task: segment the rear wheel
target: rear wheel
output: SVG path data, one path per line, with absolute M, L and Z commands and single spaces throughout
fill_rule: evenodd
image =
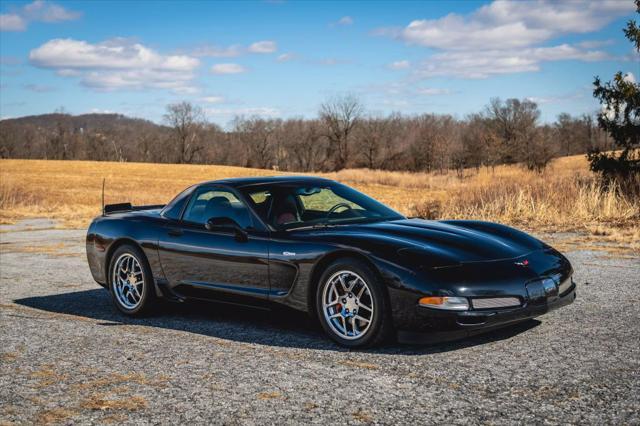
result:
M 376 275 L 367 264 L 355 259 L 345 259 L 333 263 L 323 273 L 317 289 L 316 300 L 316 307 L 319 320 L 326 333 L 336 342 L 344 346 L 353 348 L 370 346 L 381 343 L 388 335 L 390 327 L 387 303 L 384 290 Z
M 145 257 L 139 248 L 127 244 L 116 249 L 111 258 L 109 269 L 110 286 L 110 290 L 114 304 L 119 310 L 127 315 L 134 316 L 140 316 L 150 312 L 155 302 L 155 297 L 152 274 Z

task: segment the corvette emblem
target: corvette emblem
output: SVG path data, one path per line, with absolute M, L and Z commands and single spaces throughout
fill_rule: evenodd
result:
M 515 265 L 525 267 L 529 265 L 529 261 L 526 259 L 520 262 L 514 262 Z

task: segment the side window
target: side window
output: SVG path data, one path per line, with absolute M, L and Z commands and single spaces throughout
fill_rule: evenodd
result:
M 247 193 L 249 197 L 253 203 L 254 209 L 261 218 L 266 221 L 271 204 L 273 198 L 269 190 L 260 190 L 256 191 Z
M 162 213 L 165 217 L 176 220 L 179 220 L 183 209 L 186 203 L 189 199 L 189 195 L 193 188 L 191 187 L 183 191 L 170 202 L 164 209 Z
M 191 198 L 184 214 L 184 220 L 190 222 L 204 225 L 206 221 L 213 217 L 228 217 L 233 219 L 243 228 L 248 228 L 252 226 L 251 216 L 246 206 L 232 193 L 223 189 L 215 188 L 199 188 Z

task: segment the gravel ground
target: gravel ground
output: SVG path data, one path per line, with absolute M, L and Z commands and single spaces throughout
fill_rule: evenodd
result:
M 305 315 L 284 311 L 267 312 L 207 304 L 168 306 L 165 314 L 142 320 L 125 319 L 112 305 L 108 293 L 93 282 L 84 257 L 84 231 L 55 230 L 49 221 L 28 221 L 15 226 L 0 226 L 0 423 L 242 423 L 422 423 L 466 424 L 471 423 L 591 423 L 640 424 L 640 259 L 606 257 L 600 252 L 568 252 L 574 267 L 579 296 L 574 304 L 518 326 L 456 343 L 427 346 L 396 345 L 365 351 L 349 351 L 333 345 Z

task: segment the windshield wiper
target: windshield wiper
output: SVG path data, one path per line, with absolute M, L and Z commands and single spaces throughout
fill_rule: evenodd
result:
M 297 230 L 318 229 L 322 229 L 336 226 L 335 224 L 331 224 L 326 222 L 322 223 L 315 224 L 298 227 L 289 228 L 286 230 Z
M 372 217 L 368 218 L 360 218 L 348 220 L 344 220 L 339 222 L 325 222 L 317 223 L 312 225 L 308 225 L 297 227 L 293 227 L 285 230 L 298 230 L 319 229 L 323 229 L 331 227 L 347 226 L 352 225 L 366 224 L 384 221 L 394 220 L 397 218 L 391 217 Z

